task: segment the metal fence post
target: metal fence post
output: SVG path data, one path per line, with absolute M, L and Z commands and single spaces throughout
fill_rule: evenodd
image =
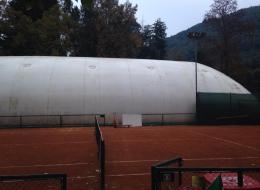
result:
M 230 105 L 229 110 L 229 116 L 231 116 L 233 112 L 231 111 L 233 111 L 232 108 L 232 93 L 230 93 L 229 96 L 229 107 Z M 236 112 L 235 114 L 237 114 Z
M 22 126 L 22 116 L 19 116 L 19 124 L 21 128 Z
M 183 172 L 179 171 L 179 185 L 183 184 L 182 183 L 182 173 Z M 183 165 L 183 161 L 181 157 L 178 163 L 178 167 L 182 167 Z
M 243 187 L 243 172 L 242 171 L 238 171 L 237 176 L 238 181 L 238 185 L 239 187 Z
M 156 166 L 152 166 L 151 169 L 151 184 L 152 188 L 150 189 L 154 190 L 158 190 L 162 189 L 160 187 L 161 179 L 160 172 L 157 170 L 159 170 Z
M 156 190 L 160 190 L 161 188 L 161 179 L 160 170 L 159 172 L 155 166 L 155 171 L 156 181 L 155 179 L 156 183 Z
M 61 114 L 59 118 L 60 120 L 60 127 L 62 127 L 63 123 L 62 119 L 62 115 Z
M 61 179 L 61 190 L 67 190 L 67 177 L 65 174 Z
M 161 117 L 162 121 L 163 122 L 161 122 L 163 126 L 164 124 L 164 114 L 162 114 L 162 119 Z
M 100 144 L 101 146 L 100 160 L 101 164 L 100 162 L 101 172 L 101 190 L 104 190 L 105 188 L 105 144 L 103 140 L 102 140 Z
M 156 190 L 155 177 L 155 166 L 152 166 L 151 169 L 151 188 L 152 190 Z

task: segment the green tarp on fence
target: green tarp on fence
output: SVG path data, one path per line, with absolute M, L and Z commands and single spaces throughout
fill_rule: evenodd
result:
M 197 93 L 197 109 L 198 117 L 199 121 L 213 121 L 211 120 L 220 121 L 225 121 L 229 120 L 232 121 L 240 119 L 250 121 L 260 120 L 260 104 L 259 97 L 255 95 L 249 94 L 242 94 L 222 93 Z

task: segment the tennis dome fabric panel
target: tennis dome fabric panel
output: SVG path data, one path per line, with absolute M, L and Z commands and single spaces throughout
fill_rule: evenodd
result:
M 191 62 L 183 62 L 152 60 L 122 59 L 96 58 L 43 57 L 0 57 L 0 116 L 25 115 L 53 115 L 57 114 L 61 115 L 80 114 L 111 114 L 115 113 L 126 114 L 189 113 L 195 113 L 195 64 Z M 198 91 L 203 92 L 250 94 L 247 90 L 235 81 L 223 74 L 213 69 L 203 65 L 198 64 Z

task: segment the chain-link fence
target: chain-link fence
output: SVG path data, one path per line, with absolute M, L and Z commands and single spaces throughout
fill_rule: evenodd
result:
M 0 190 L 66 190 L 67 188 L 67 184 L 66 175 L 64 174 L 43 174 L 39 175 L 32 175 L 12 176 L 0 176 Z
M 81 126 L 87 126 L 91 127 L 94 125 L 96 116 L 95 114 L 91 114 L 87 115 L 82 114 L 80 115 L 30 115 L 10 116 L 0 116 L 0 128 L 16 128 L 21 127 L 19 128 L 34 127 L 60 127 Z

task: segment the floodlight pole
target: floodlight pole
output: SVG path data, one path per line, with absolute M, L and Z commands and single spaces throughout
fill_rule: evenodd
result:
M 197 67 L 198 59 L 198 44 L 199 40 L 205 36 L 205 33 L 203 32 L 189 32 L 187 36 L 189 39 L 194 40 L 194 50 L 195 72 L 195 94 L 196 102 L 195 100 L 196 115 L 196 119 L 198 119 L 198 107 L 197 100 L 198 96 L 197 98 L 198 88 L 198 74 L 197 70 L 198 71 Z

